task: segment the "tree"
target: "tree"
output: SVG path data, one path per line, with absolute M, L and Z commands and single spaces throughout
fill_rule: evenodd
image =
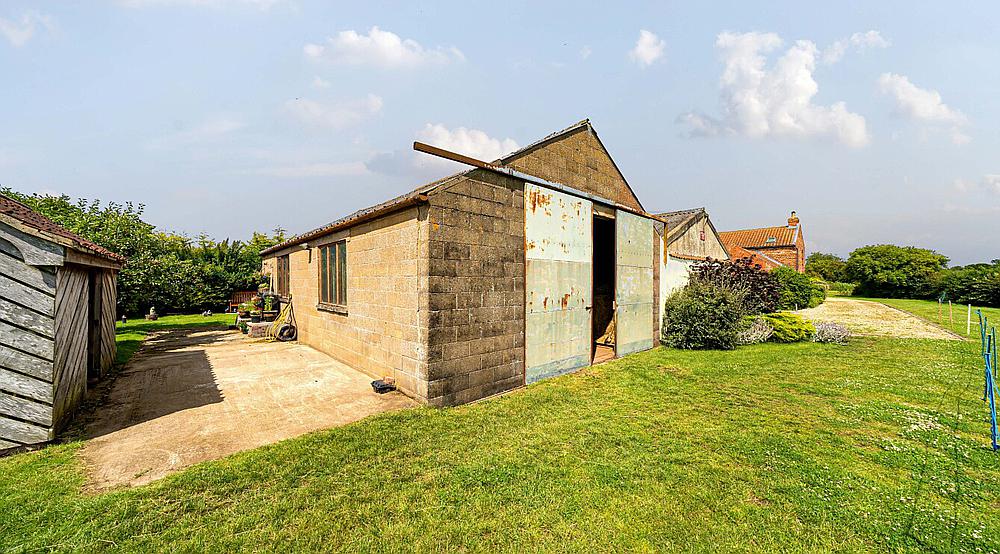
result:
M 193 240 L 185 236 L 157 230 L 154 226 L 142 220 L 143 205 L 109 203 L 103 206 L 99 201 L 73 200 L 65 195 L 58 196 L 26 195 L 4 187 L 0 192 L 25 204 L 75 233 L 125 257 L 126 261 L 118 277 L 118 311 L 130 315 L 144 313 L 153 305 L 162 313 L 170 311 L 192 312 L 226 307 L 233 290 L 254 290 L 266 279 L 260 274 L 262 250 L 284 240 L 284 230 L 276 229 L 274 234 L 254 233 L 249 243 L 226 239 L 217 243 L 204 234 Z
M 934 298 L 940 291 L 940 282 L 942 273 L 948 262 L 948 258 L 931 250 L 913 247 L 902 247 L 894 245 L 873 245 L 856 249 L 850 255 L 846 263 L 845 272 L 849 280 L 858 284 L 855 290 L 855 295 L 897 298 Z
M 807 257 L 806 262 L 805 270 L 808 275 L 820 278 L 828 282 L 841 282 L 846 279 L 845 268 L 846 265 L 843 259 L 835 255 L 818 252 L 814 252 Z

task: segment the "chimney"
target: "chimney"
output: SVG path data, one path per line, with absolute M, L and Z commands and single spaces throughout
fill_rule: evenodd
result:
M 793 228 L 798 226 L 800 221 L 797 216 L 795 211 L 792 211 L 790 216 L 787 221 L 788 227 Z

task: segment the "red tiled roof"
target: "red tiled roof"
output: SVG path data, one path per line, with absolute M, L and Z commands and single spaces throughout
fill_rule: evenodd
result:
M 759 248 L 789 246 L 795 246 L 799 227 L 781 226 L 719 232 L 720 239 L 726 244 L 734 244 L 746 248 Z
M 124 257 L 73 233 L 25 205 L 6 196 L 0 194 L 0 213 L 17 220 L 26 226 L 41 232 L 67 239 L 78 250 L 117 262 L 124 262 Z
M 738 245 L 722 241 L 732 260 L 750 258 L 753 263 L 760 265 L 763 270 L 770 271 L 779 267 L 785 267 L 780 262 L 760 253 L 749 250 Z

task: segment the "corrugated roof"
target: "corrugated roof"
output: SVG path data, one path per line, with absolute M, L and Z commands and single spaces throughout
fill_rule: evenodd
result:
M 31 229 L 66 239 L 74 249 L 119 263 L 125 261 L 124 257 L 77 235 L 27 206 L 15 200 L 4 195 L 0 195 L 0 213 L 16 220 Z
M 705 207 L 667 212 L 656 214 L 659 218 L 665 221 L 667 226 L 667 243 L 671 244 L 683 235 L 691 225 L 698 221 L 701 217 L 706 216 Z
M 746 248 L 760 248 L 790 246 L 795 246 L 799 227 L 781 226 L 719 232 L 720 239 L 727 244 L 734 244 Z

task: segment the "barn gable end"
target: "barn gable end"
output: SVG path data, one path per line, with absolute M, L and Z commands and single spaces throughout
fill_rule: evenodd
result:
M 500 164 L 546 180 L 566 185 L 591 194 L 614 201 L 625 206 L 642 211 L 643 207 L 587 119 L 577 124 L 547 137 L 499 160 Z

